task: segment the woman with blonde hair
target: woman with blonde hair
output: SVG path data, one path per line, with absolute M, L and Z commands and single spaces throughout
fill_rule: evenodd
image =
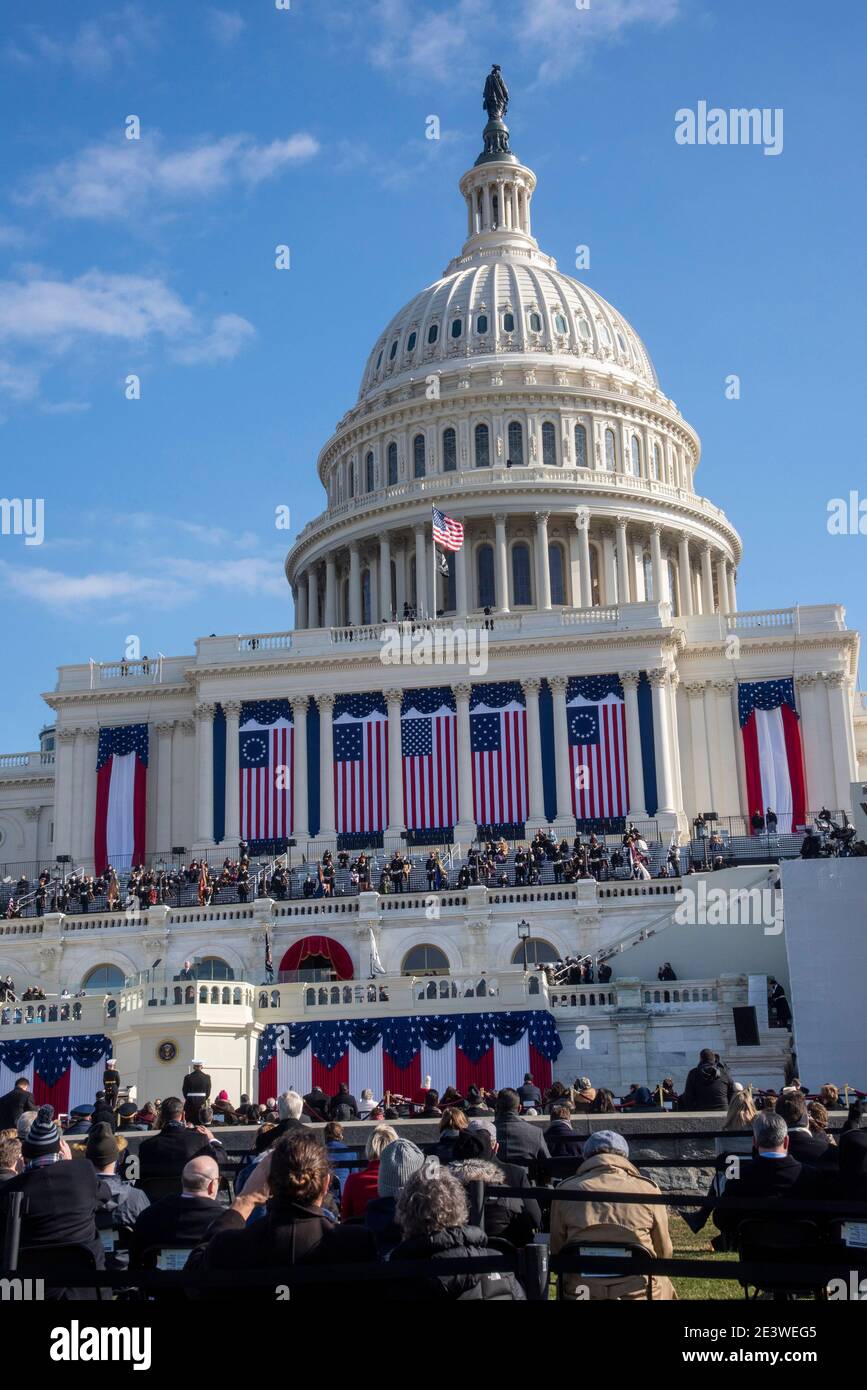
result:
M 379 1124 L 368 1137 L 365 1147 L 365 1155 L 368 1160 L 367 1166 L 362 1170 L 351 1172 L 345 1183 L 341 1204 L 341 1221 L 362 1220 L 369 1202 L 378 1196 L 378 1177 L 380 1156 L 384 1148 L 398 1139 L 397 1132 L 388 1124 Z
M 729 1105 L 725 1120 L 722 1126 L 723 1131 L 741 1131 L 749 1129 L 757 1111 L 752 1098 L 752 1093 L 750 1089 L 742 1089 L 735 1092 Z

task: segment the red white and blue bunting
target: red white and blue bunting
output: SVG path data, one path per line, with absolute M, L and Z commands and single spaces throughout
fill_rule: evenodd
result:
M 306 1095 L 315 1085 L 332 1095 L 343 1082 L 357 1098 L 368 1087 L 379 1100 L 387 1090 L 412 1097 L 421 1087 L 423 1078 L 430 1074 L 432 1087 L 441 1092 L 451 1085 L 463 1095 L 472 1083 L 490 1089 L 520 1085 L 529 1070 L 540 1087 L 550 1086 L 552 1064 L 562 1047 L 554 1018 L 546 1009 L 327 1021 L 267 1025 L 259 1041 L 258 1061 L 260 1101 L 290 1089 Z
M 79 1105 L 93 1103 L 96 1092 L 102 1085 L 102 1061 L 111 1053 L 111 1043 L 104 1034 L 44 1038 L 30 1037 L 0 1042 L 0 1094 L 7 1094 L 19 1077 L 24 1076 L 30 1081 L 34 1098 L 39 1104 L 52 1104 L 57 1113 L 67 1113 Z

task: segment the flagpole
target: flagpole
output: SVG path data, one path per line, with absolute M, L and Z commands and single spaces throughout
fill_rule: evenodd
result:
M 434 533 L 433 510 L 432 506 L 432 568 L 431 617 L 435 622 L 437 613 L 436 594 L 437 565 L 436 546 L 436 542 Z

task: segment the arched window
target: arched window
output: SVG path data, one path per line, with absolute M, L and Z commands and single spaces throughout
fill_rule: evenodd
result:
M 544 466 L 556 466 L 557 462 L 556 439 L 556 432 L 553 423 L 545 421 L 542 426 L 542 458 Z
M 532 593 L 530 552 L 527 543 L 519 542 L 512 547 L 512 570 L 514 601 L 514 606 L 528 606 L 532 604 Z
M 109 964 L 101 964 L 89 970 L 82 983 L 82 987 L 86 989 L 118 989 L 124 987 L 125 977 L 119 967 Z
M 540 314 L 534 311 L 529 314 L 529 327 L 531 332 L 538 333 L 542 332 L 542 319 Z
M 614 471 L 616 467 L 616 452 L 615 435 L 613 430 L 609 428 L 605 432 L 605 468 L 610 471 Z
M 476 424 L 474 433 L 475 447 L 475 467 L 489 467 L 490 461 L 489 430 L 487 424 Z
M 413 456 L 414 478 L 421 478 L 425 476 L 426 467 L 425 460 L 425 437 L 421 434 L 417 434 L 413 441 Z
M 600 340 L 603 345 L 607 347 L 611 347 L 611 336 L 608 328 L 604 323 L 600 323 L 598 331 Z
M 584 340 L 589 342 L 592 338 L 592 332 L 590 324 L 587 319 L 582 318 L 578 322 L 578 328 L 579 336 Z
M 414 947 L 406 954 L 401 966 L 401 973 L 405 975 L 430 974 L 448 974 L 450 970 L 450 964 L 448 958 L 442 950 L 432 945 L 422 944 Z
M 398 341 L 399 340 L 395 339 L 391 346 L 389 353 L 389 361 L 393 361 L 397 353 Z
M 407 354 L 412 353 L 416 345 L 417 339 L 417 333 L 414 329 L 410 334 L 407 341 L 406 348 Z
M 641 449 L 639 440 L 637 436 L 633 435 L 631 439 L 631 443 L 630 448 L 632 472 L 637 477 L 641 477 Z
M 563 314 L 559 312 L 554 315 L 554 325 L 557 332 L 563 335 L 568 335 L 568 326 L 567 321 Z
M 562 546 L 555 542 L 548 545 L 548 556 L 551 596 L 551 602 L 555 605 L 565 605 L 565 593 L 564 560 Z
M 506 311 L 503 316 L 503 331 L 509 335 L 515 331 L 515 322 L 513 313 L 510 311 Z
M 443 432 L 442 442 L 443 460 L 443 471 L 456 471 L 457 467 L 456 438 L 456 431 L 451 426 Z
M 456 318 L 451 325 L 451 336 L 454 341 L 461 337 L 463 329 L 463 322 L 461 318 Z
M 508 461 L 514 466 L 522 466 L 524 461 L 523 438 L 523 432 L 521 424 L 516 421 L 511 421 L 508 426 L 507 436 L 508 444 Z
M 387 471 L 388 485 L 391 486 L 396 484 L 398 480 L 398 460 L 397 445 L 394 441 L 388 444 L 387 453 Z
M 361 585 L 362 610 L 361 617 L 362 623 L 369 623 L 372 621 L 371 612 L 371 597 L 370 574 L 369 569 L 365 569 L 362 574 Z
M 662 476 L 662 459 L 660 447 L 658 443 L 654 443 L 652 453 L 651 477 L 656 480 L 660 480 Z
M 526 942 L 526 961 L 531 967 L 542 963 L 554 962 L 560 959 L 560 954 L 546 939 L 530 937 Z M 514 949 L 511 959 L 511 964 L 524 965 L 524 944 L 523 942 Z
M 600 558 L 598 546 L 592 543 L 590 550 L 591 592 L 591 606 L 598 606 L 601 602 L 600 571 Z
M 428 345 L 432 345 L 436 343 L 438 339 L 439 327 L 438 323 L 432 323 L 429 328 L 427 338 Z
M 200 981 L 225 980 L 235 980 L 234 970 L 221 958 L 209 956 L 197 962 L 195 969 L 196 979 Z
M 575 454 L 576 466 L 580 468 L 585 468 L 588 466 L 587 443 L 587 432 L 585 426 L 581 424 L 576 424 L 574 432 L 575 446 Z
M 488 331 L 488 316 L 484 312 L 478 315 L 476 322 L 476 331 L 478 335 L 485 335 Z
M 489 544 L 483 544 L 478 548 L 477 557 L 478 607 L 482 608 L 495 606 L 494 560 L 493 547 Z
M 366 492 L 372 492 L 374 489 L 374 456 L 372 452 L 368 452 L 365 461 L 366 487 Z
M 348 495 L 352 499 L 355 495 L 355 472 L 354 461 L 350 460 L 347 465 Z

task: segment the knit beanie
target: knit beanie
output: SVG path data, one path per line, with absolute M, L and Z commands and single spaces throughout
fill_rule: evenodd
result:
M 47 1104 L 40 1107 L 27 1135 L 22 1140 L 22 1152 L 25 1159 L 33 1159 L 50 1155 L 59 1152 L 61 1137 L 61 1132 L 54 1118 L 54 1108 Z
M 426 1157 L 411 1140 L 400 1138 L 385 1147 L 380 1156 L 377 1184 L 379 1197 L 396 1197 L 413 1174 L 422 1168 Z
M 116 1162 L 120 1152 L 118 1144 L 111 1126 L 105 1122 L 98 1122 L 91 1127 L 85 1148 L 85 1156 L 97 1169 L 101 1170 Z

